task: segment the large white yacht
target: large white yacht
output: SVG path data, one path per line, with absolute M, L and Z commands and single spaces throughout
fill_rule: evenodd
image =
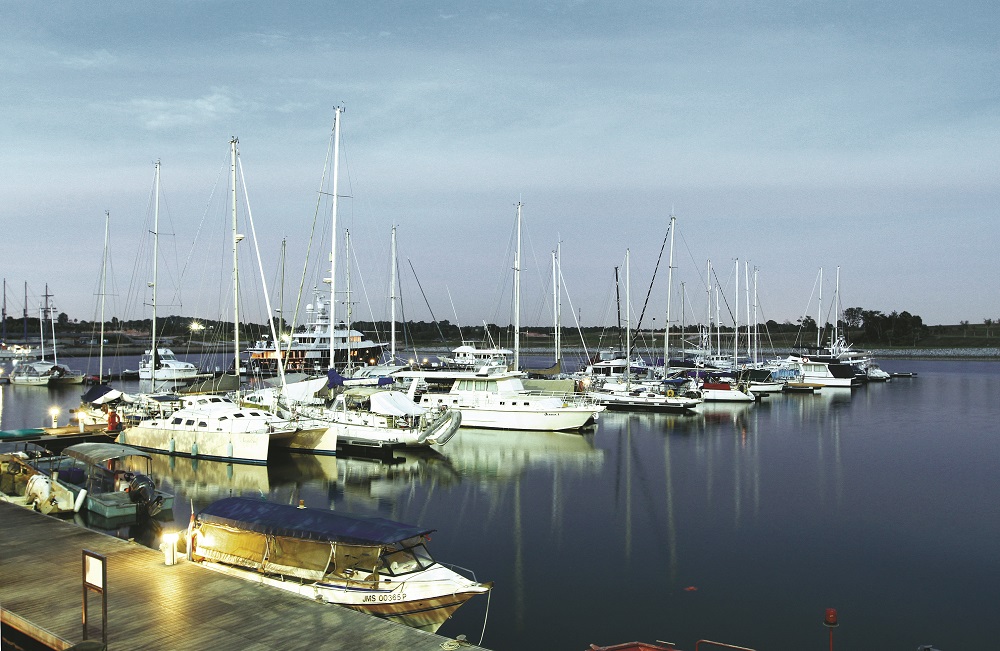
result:
M 346 366 L 358 367 L 377 364 L 385 344 L 373 342 L 359 331 L 349 328 L 343 323 L 331 326 L 329 300 L 316 292 L 315 302 L 306 306 L 307 324 L 303 330 L 291 334 L 288 340 L 279 342 L 285 373 L 299 372 L 304 373 L 325 374 L 330 367 L 331 337 L 333 344 L 335 366 L 342 369 Z M 261 376 L 273 376 L 278 374 L 277 360 L 278 354 L 273 339 L 267 336 L 256 342 L 249 350 L 250 373 Z

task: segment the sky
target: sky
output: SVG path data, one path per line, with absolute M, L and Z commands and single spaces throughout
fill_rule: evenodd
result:
M 561 249 L 562 324 L 613 324 L 628 288 L 634 325 L 661 327 L 666 317 L 669 216 L 676 215 L 670 320 L 690 323 L 707 320 L 709 267 L 726 324 L 755 304 L 758 320 L 796 321 L 805 314 L 828 321 L 839 281 L 839 306 L 916 314 L 928 325 L 999 319 L 1000 83 L 996 37 L 1000 4 L 984 1 L 708 1 L 370 2 L 166 1 L 157 3 L 67 2 L 32 3 L 1 0 L 0 214 L 8 313 L 21 314 L 26 282 L 33 316 L 47 286 L 57 310 L 84 321 L 97 317 L 102 296 L 107 318 L 149 318 L 153 229 L 158 232 L 158 313 L 218 319 L 231 303 L 232 255 L 227 248 L 230 138 L 239 138 L 240 300 L 248 319 L 282 307 L 290 320 L 301 284 L 298 320 L 330 257 L 330 151 L 334 106 L 342 106 L 337 250 L 350 229 L 352 320 L 389 319 L 390 228 L 397 226 L 400 310 L 407 320 L 445 320 L 465 326 L 512 320 L 513 242 L 518 201 L 522 204 L 521 324 L 545 326 L 553 323 L 551 250 Z M 341 252 L 337 288 L 348 286 Z M 161 161 L 159 196 L 153 191 L 156 160 Z M 111 253 L 104 257 L 106 212 Z

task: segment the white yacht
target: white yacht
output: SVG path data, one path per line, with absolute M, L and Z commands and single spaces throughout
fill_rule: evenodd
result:
M 418 403 L 423 406 L 432 408 L 451 407 L 462 411 L 462 426 L 499 429 L 553 431 L 577 430 L 593 422 L 605 408 L 586 396 L 526 390 L 522 381 L 523 373 L 494 366 L 487 366 L 477 371 L 418 370 L 396 372 L 393 377 L 404 383 L 409 383 L 410 394 L 415 396 L 422 390 Z
M 155 373 L 156 380 L 179 380 L 194 379 L 200 371 L 194 364 L 178 360 L 172 350 L 165 348 L 157 348 L 155 354 L 151 350 L 147 350 L 140 360 L 139 371 L 139 379 L 148 381 L 153 379 Z
M 142 420 L 136 424 L 123 430 L 116 439 L 118 443 L 145 450 L 178 455 L 246 463 L 266 463 L 269 449 L 273 447 L 287 447 L 287 443 L 298 429 L 298 425 L 263 409 L 241 407 L 228 398 L 214 395 L 197 395 L 178 399 L 179 406 L 175 411 L 165 410 L 164 414 Z

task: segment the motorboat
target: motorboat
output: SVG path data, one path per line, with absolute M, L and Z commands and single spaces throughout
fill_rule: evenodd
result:
M 435 409 L 446 407 L 459 409 L 462 413 L 462 426 L 498 429 L 552 431 L 577 430 L 594 422 L 605 408 L 586 395 L 526 390 L 522 381 L 523 373 L 494 366 L 487 366 L 475 371 L 419 370 L 396 372 L 393 377 L 408 385 L 409 394 L 415 397 L 420 393 L 418 403 L 422 406 Z
M 263 585 L 292 592 L 314 601 L 340 605 L 434 633 L 458 608 L 475 595 L 488 593 L 494 585 L 464 576 L 432 559 L 425 545 L 434 530 L 377 517 L 360 516 L 318 508 L 280 504 L 243 497 L 228 497 L 212 503 L 194 517 L 188 533 L 189 558 L 201 565 Z
M 160 403 L 161 412 L 124 429 L 118 435 L 117 442 L 144 450 L 184 456 L 199 457 L 243 463 L 266 463 L 269 450 L 274 446 L 280 447 L 298 431 L 297 424 L 261 408 L 241 406 L 228 397 L 204 394 L 188 396 L 172 396 L 175 408 L 165 407 Z
M 139 518 L 154 516 L 162 510 L 172 510 L 174 496 L 159 489 L 153 479 L 149 454 L 135 448 L 115 443 L 88 442 L 67 446 L 60 455 L 36 460 L 31 465 L 45 472 L 74 495 L 75 510 L 88 513 L 107 522 L 134 521 Z
M 592 385 L 586 394 L 598 403 L 612 410 L 634 410 L 664 412 L 690 412 L 695 410 L 703 401 L 697 392 L 686 392 L 673 384 L 661 381 L 637 383 L 610 380 Z
M 0 500 L 11 502 L 48 514 L 72 513 L 75 509 L 75 495 L 45 472 L 34 466 L 29 462 L 51 456 L 51 452 L 33 443 L 19 442 L 17 443 L 0 443 Z
M 194 380 L 199 373 L 199 369 L 192 363 L 179 360 L 171 349 L 158 347 L 154 350 L 146 350 L 140 360 L 138 375 L 140 380 L 149 381 L 154 379 L 165 381 L 171 381 Z
M 473 342 L 462 342 L 464 343 L 451 351 L 451 356 L 439 356 L 439 360 L 447 367 L 458 369 L 478 369 L 490 365 L 507 367 L 513 351 L 509 349 L 496 346 L 492 346 L 485 348 L 480 348 Z

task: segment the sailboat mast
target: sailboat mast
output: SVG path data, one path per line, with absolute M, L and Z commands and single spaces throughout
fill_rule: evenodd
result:
M 155 164 L 154 199 L 153 251 L 153 267 L 151 305 L 152 309 L 151 332 L 151 340 L 150 377 L 152 387 L 155 391 L 155 378 L 158 356 L 156 331 L 157 315 L 156 311 L 157 301 L 158 242 L 158 225 L 160 182 L 160 163 L 158 159 Z
M 831 341 L 831 348 L 836 345 L 839 340 L 838 323 L 839 325 L 840 303 L 839 291 L 840 279 L 840 266 L 837 266 L 836 271 L 836 279 L 834 305 L 833 313 L 834 313 L 833 329 Z
M 349 229 L 345 229 L 345 280 L 346 278 L 345 290 L 346 338 L 345 336 L 346 352 L 346 359 L 345 368 L 349 368 L 353 367 L 351 356 L 351 337 L 350 332 L 352 316 L 351 295 L 351 281 L 350 272 L 351 268 L 350 259 L 350 234 Z
M 105 330 L 106 270 L 107 266 L 110 213 L 106 210 L 104 246 L 104 255 L 102 263 L 101 288 L 101 309 L 100 332 L 99 355 L 99 382 L 103 383 L 103 362 Z
M 393 224 L 391 232 L 391 289 L 390 293 L 391 309 L 391 339 L 390 350 L 391 356 L 390 363 L 394 365 L 396 357 L 396 302 L 397 298 L 396 293 L 397 271 L 396 234 L 396 226 Z
M 625 349 L 626 359 L 626 387 L 630 386 L 631 373 L 630 369 L 631 361 L 631 335 L 630 316 L 631 312 L 630 307 L 630 251 L 626 248 L 625 261 L 625 304 L 626 326 L 625 330 L 626 334 L 626 345 Z
M 27 345 L 28 329 L 28 292 L 27 283 L 25 280 L 24 287 L 24 299 L 23 322 L 23 340 Z
M 44 329 L 44 314 L 42 305 L 40 302 L 39 307 L 39 317 L 40 335 L 41 357 L 41 361 L 45 361 Z
M 668 263 L 667 296 L 664 339 L 664 359 L 663 375 L 665 379 L 669 369 L 669 347 L 670 327 L 671 307 L 673 264 L 674 233 L 676 219 L 675 215 L 671 214 L 669 226 L 670 232 L 670 239 Z
M 330 336 L 330 368 L 335 368 L 335 339 L 336 321 L 335 317 L 336 291 L 336 267 L 338 226 L 337 221 L 339 169 L 340 123 L 340 115 L 343 109 L 339 106 L 334 108 L 335 113 L 334 128 L 334 142 L 331 219 L 332 223 L 331 232 L 331 261 L 330 284 L 329 328 Z
M 819 272 L 819 288 L 818 299 L 817 318 L 816 322 L 817 332 L 816 344 L 817 354 L 819 353 L 819 349 L 821 345 L 822 319 L 822 299 L 823 277 L 823 269 L 821 268 Z
M 237 245 L 242 238 L 238 235 L 237 206 L 237 167 L 236 163 L 238 138 L 234 137 L 230 140 L 231 150 L 231 175 L 232 191 L 231 200 L 232 222 L 232 249 L 233 269 L 232 273 L 233 287 L 234 327 L 233 333 L 234 353 L 234 372 L 236 376 L 240 376 L 239 318 L 239 291 L 238 258 Z
M 54 310 L 54 306 L 50 306 L 49 300 L 51 296 L 49 293 L 47 282 L 45 288 L 45 314 L 50 320 L 50 324 L 52 335 L 52 340 L 53 362 L 58 364 L 55 330 L 55 319 L 53 315 Z
M 522 204 L 519 200 L 517 204 L 516 245 L 515 253 L 514 272 L 515 277 L 514 290 L 514 370 L 519 370 L 520 366 L 519 360 L 520 350 L 520 279 L 521 263 L 520 259 L 521 253 L 520 249 L 521 245 L 521 222 Z
M 561 314 L 562 310 L 561 297 L 562 292 L 561 289 L 561 240 L 557 244 L 556 256 L 557 268 L 556 317 L 556 344 L 555 351 L 557 363 L 561 360 Z
M 2 340 L 6 343 L 7 335 L 7 321 L 6 298 L 6 280 L 4 277 L 3 282 L 3 295 L 2 318 Z

